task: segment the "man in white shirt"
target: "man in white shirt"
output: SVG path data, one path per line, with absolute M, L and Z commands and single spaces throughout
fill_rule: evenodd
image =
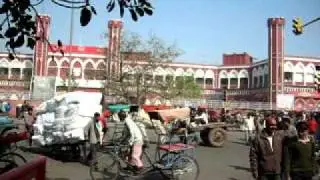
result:
M 142 144 L 147 145 L 149 141 L 149 140 L 146 129 L 145 121 L 147 121 L 147 120 L 140 116 L 139 115 L 138 110 L 139 112 L 139 107 L 132 106 L 131 108 L 130 106 L 130 114 L 132 119 L 138 127 L 140 130 L 143 136 L 143 139 L 144 143 Z
M 136 123 L 132 120 L 131 116 L 128 116 L 125 111 L 120 111 L 118 115 L 120 120 L 125 122 L 126 130 L 130 133 L 124 133 L 128 135 L 125 139 L 129 144 L 131 147 L 131 152 L 130 156 L 129 161 L 132 166 L 133 167 L 128 167 L 124 169 L 126 170 L 132 170 L 136 172 L 137 173 L 143 169 L 143 163 L 141 159 L 142 155 L 143 139 L 143 135 L 140 130 Z
M 195 120 L 198 121 L 200 121 L 202 125 L 203 124 L 208 124 L 208 117 L 204 109 L 198 109 L 198 112 L 196 116 L 195 115 Z
M 255 129 L 254 118 L 254 116 L 250 113 L 248 113 L 248 115 L 246 119 L 245 120 L 245 140 L 247 144 L 250 144 L 250 141 L 253 137 Z

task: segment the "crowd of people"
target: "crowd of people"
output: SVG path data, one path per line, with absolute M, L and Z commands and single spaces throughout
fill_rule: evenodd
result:
M 261 180 L 311 180 L 318 172 L 318 167 L 316 153 L 320 136 L 320 126 L 317 125 L 320 121 L 320 115 L 315 113 L 295 113 L 263 111 L 250 112 L 245 115 L 239 112 L 235 114 L 235 118 L 242 126 L 245 133 L 245 140 L 250 147 L 250 152 L 249 156 L 252 175 L 254 179 Z M 119 121 L 124 123 L 125 127 L 120 141 L 124 144 L 129 145 L 130 151 L 128 152 L 130 165 L 125 169 L 133 172 L 138 173 L 142 170 L 144 165 L 141 159 L 143 150 L 143 147 L 147 147 L 149 143 L 149 139 L 147 135 L 145 126 L 138 115 L 139 107 L 132 107 L 129 112 L 120 111 L 116 114 Z M 84 160 L 92 164 L 96 164 L 97 160 L 97 148 L 102 142 L 107 133 L 108 129 L 107 123 L 105 120 L 112 115 L 107 111 L 102 114 L 94 113 L 93 120 L 85 129 L 85 137 L 88 141 L 90 152 L 86 153 L 85 148 L 83 153 Z M 209 123 L 208 114 L 205 109 L 200 109 L 190 108 L 190 118 L 187 120 L 175 120 L 171 129 L 178 133 L 185 133 L 195 137 L 196 143 L 200 143 L 201 140 L 199 132 L 193 130 L 193 127 L 204 125 Z M 21 108 L 21 117 L 25 120 L 27 130 L 32 134 L 32 126 L 33 120 L 32 109 L 26 101 Z M 225 122 L 230 117 L 230 113 L 226 112 L 223 117 Z M 100 131 L 104 132 L 101 135 Z
M 304 112 L 297 114 L 282 112 L 277 114 L 273 113 L 267 113 L 263 114 L 259 113 L 250 113 L 246 119 L 244 120 L 246 128 L 245 138 L 250 146 L 250 156 L 249 154 L 252 176 L 258 180 L 312 180 L 313 177 L 318 174 L 318 166 L 316 154 L 317 150 L 318 135 L 319 129 L 318 131 L 319 114 L 308 114 Z

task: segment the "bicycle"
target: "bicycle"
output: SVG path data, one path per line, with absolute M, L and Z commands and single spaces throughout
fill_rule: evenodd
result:
M 170 179 L 197 180 L 200 173 L 199 169 L 199 165 L 195 159 L 186 153 L 187 150 L 194 150 L 194 146 L 186 144 L 179 143 L 173 144 L 162 144 L 158 143 L 156 149 L 156 156 L 154 160 L 151 159 L 149 153 L 145 150 L 148 148 L 143 148 L 142 158 L 144 161 L 145 166 L 143 171 L 138 174 L 131 171 L 124 170 L 125 167 L 131 166 L 128 160 L 128 154 L 130 147 L 127 145 L 122 145 L 118 143 L 113 143 L 110 145 L 106 145 L 102 147 L 97 158 L 97 163 L 91 164 L 90 169 L 90 175 L 93 180 L 101 179 L 116 180 L 119 176 L 123 176 L 128 177 L 131 179 L 143 176 L 153 172 L 158 172 L 163 178 Z M 191 170 L 195 170 L 194 176 L 189 178 L 180 176 L 187 175 Z M 162 156 L 160 152 L 164 152 Z M 195 167 L 191 167 L 192 164 Z
M 11 133 L 4 137 L 1 137 L 0 140 L 0 144 L 2 145 L 0 151 L 1 151 L 0 158 L 0 174 L 4 173 L 23 164 L 27 162 L 27 160 L 21 155 L 15 152 L 18 148 L 16 144 L 16 142 L 21 141 L 19 140 L 24 140 L 26 135 L 25 133 Z
M 17 167 L 27 162 L 27 160 L 21 155 L 17 153 L 13 152 L 8 152 L 10 153 L 5 153 L 0 155 L 0 174 L 4 173 L 11 170 L 12 169 Z

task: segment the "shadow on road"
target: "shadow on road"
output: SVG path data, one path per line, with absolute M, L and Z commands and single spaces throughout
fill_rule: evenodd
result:
M 231 167 L 237 170 L 241 170 L 249 172 L 251 172 L 251 169 L 247 167 L 240 166 L 234 165 L 229 165 L 229 167 Z
M 228 178 L 228 180 L 238 180 L 240 179 L 234 178 Z
M 231 143 L 238 144 L 245 146 L 248 146 L 247 143 L 240 141 L 231 141 Z
M 44 180 L 71 180 L 68 178 L 47 178 Z
M 20 146 L 22 147 L 19 147 L 21 151 L 28 152 L 34 154 L 40 154 L 46 156 L 55 160 L 61 161 L 64 162 L 80 162 L 80 157 L 79 157 L 75 155 L 71 152 L 66 152 L 56 151 L 52 148 L 38 147 L 26 147 Z M 66 180 L 62 178 L 63 179 L 59 178 L 61 179 L 53 179 L 56 180 Z

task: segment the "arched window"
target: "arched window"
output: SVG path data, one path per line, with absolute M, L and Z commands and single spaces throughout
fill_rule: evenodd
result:
M 73 78 L 77 79 L 81 79 L 82 77 L 83 70 L 82 68 L 82 64 L 79 62 L 82 60 L 76 60 L 73 62 L 72 69 L 72 74 Z
M 228 75 L 226 71 L 220 71 L 219 75 L 220 83 L 220 88 L 227 88 L 228 86 Z
M 197 84 L 201 86 L 203 86 L 204 82 L 204 80 L 205 74 L 203 70 L 200 69 L 196 71 L 195 74 L 195 79 Z
M 97 66 L 96 72 L 95 75 L 95 79 L 98 80 L 105 80 L 106 78 L 106 67 L 104 61 L 98 61 Z
M 0 62 L 0 79 L 8 79 L 9 71 L 9 62 L 5 59 L 1 59 Z
M 230 88 L 237 88 L 238 86 L 238 72 L 236 70 L 232 70 L 232 71 L 228 73 L 228 76 L 230 80 Z
M 58 66 L 55 60 L 53 59 L 52 58 L 48 65 L 48 73 L 47 71 L 48 76 L 58 76 Z
M 214 77 L 214 72 L 211 70 L 207 70 L 205 73 L 205 85 L 208 87 L 213 87 Z
M 306 73 L 305 77 L 305 81 L 308 83 L 312 83 L 314 82 L 315 68 L 314 64 L 309 64 L 306 66 L 305 73 Z
M 241 70 L 239 73 L 238 79 L 239 77 L 240 81 L 240 87 L 241 89 L 248 88 L 248 83 L 249 79 L 247 78 L 249 78 L 248 71 L 246 70 Z
M 60 66 L 60 76 L 62 79 L 66 79 L 68 78 L 69 70 L 69 64 L 67 60 L 63 60 Z
M 304 65 L 302 63 L 298 63 L 298 65 L 297 63 L 294 69 L 294 81 L 297 82 L 304 82 Z
M 85 65 L 84 72 L 84 79 L 89 80 L 94 80 L 95 78 L 95 70 L 92 62 L 88 61 Z
M 20 79 L 21 71 L 21 62 L 15 59 L 16 60 L 11 61 L 10 63 L 10 67 L 11 75 L 10 79 Z
M 287 82 L 292 82 L 293 80 L 293 72 L 294 68 L 292 63 L 290 62 L 286 62 L 284 65 L 284 81 Z

